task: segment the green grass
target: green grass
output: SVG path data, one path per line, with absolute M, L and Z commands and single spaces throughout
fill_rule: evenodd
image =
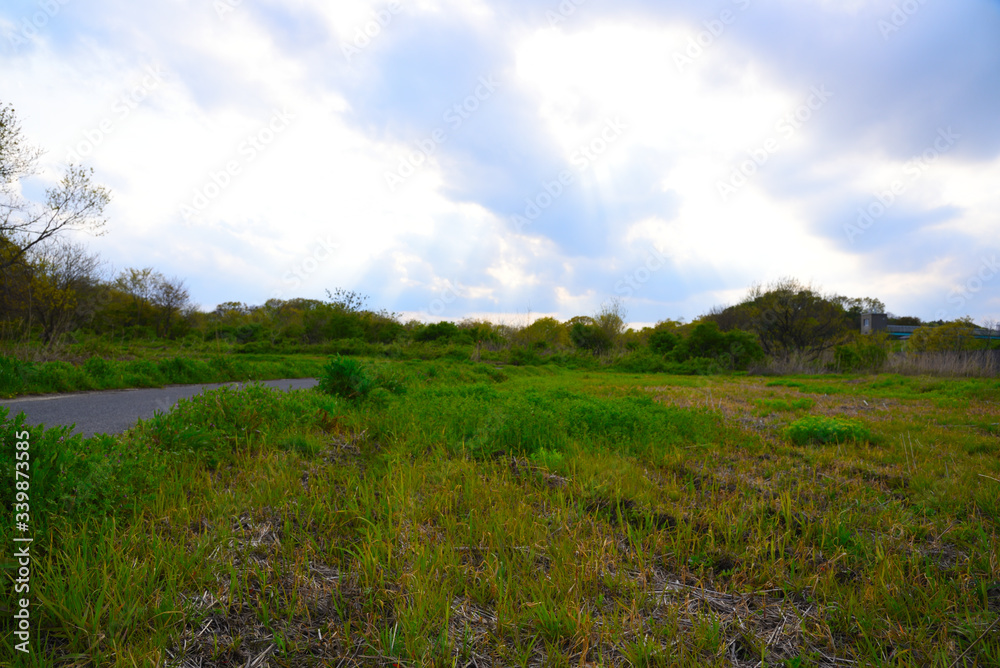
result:
M 170 384 L 186 384 L 310 377 L 318 375 L 322 367 L 322 360 L 300 356 L 241 356 L 221 355 L 204 358 L 177 355 L 140 359 L 119 360 L 111 358 L 91 357 L 78 364 L 63 361 L 25 362 L 9 357 L 0 357 L 0 396 L 7 398 L 23 394 L 58 393 L 76 391 L 150 387 L 160 387 Z
M 207 665 L 244 665 L 266 653 L 274 666 L 375 665 L 552 665 L 732 665 L 807 666 L 835 658 L 863 665 L 947 667 L 962 655 L 967 666 L 1000 664 L 1000 634 L 986 632 L 1000 614 L 997 525 L 1000 514 L 1000 464 L 996 457 L 994 381 L 948 381 L 889 377 L 798 379 L 782 386 L 756 378 L 682 378 L 536 366 L 504 367 L 437 359 L 430 361 L 365 361 L 353 367 L 361 376 L 394 378 L 406 391 L 364 401 L 307 390 L 284 393 L 258 386 L 207 393 L 116 438 L 79 439 L 58 430 L 32 430 L 32 497 L 40 499 L 33 550 L 33 654 L 20 663 L 32 666 L 161 666 L 171 655 Z M 820 447 L 801 447 L 784 430 L 804 418 L 809 434 L 824 434 L 819 419 L 864 429 L 871 437 L 837 438 Z M 18 427 L 9 416 L 2 427 L 5 444 Z M 9 652 L 13 641 L 8 621 L 1 652 Z M 7 506 L 13 482 L 4 478 Z
M 785 428 L 785 435 L 795 443 L 801 445 L 812 443 L 824 444 L 830 443 L 862 442 L 871 440 L 870 431 L 857 421 L 821 416 L 807 416 L 796 420 Z

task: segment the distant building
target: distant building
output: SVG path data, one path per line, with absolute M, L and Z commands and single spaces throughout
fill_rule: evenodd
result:
M 861 316 L 861 334 L 869 334 L 873 332 L 886 331 L 888 326 L 888 315 L 883 313 L 863 313 Z

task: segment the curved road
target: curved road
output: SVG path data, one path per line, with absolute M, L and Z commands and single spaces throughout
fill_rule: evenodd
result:
M 242 386 L 249 383 L 227 383 L 196 385 L 174 385 L 161 388 L 112 390 L 31 396 L 13 399 L 0 399 L 0 406 L 8 407 L 10 417 L 24 411 L 28 425 L 43 424 L 47 427 L 76 424 L 72 433 L 89 437 L 98 433 L 119 434 L 134 426 L 138 419 L 150 419 L 156 411 L 164 412 L 170 410 L 181 398 L 189 398 L 205 391 L 227 386 Z M 264 385 L 287 390 L 309 388 L 317 384 L 316 378 L 262 381 Z

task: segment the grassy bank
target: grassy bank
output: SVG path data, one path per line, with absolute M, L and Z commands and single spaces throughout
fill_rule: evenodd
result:
M 204 358 L 182 355 L 120 360 L 93 357 L 76 364 L 67 361 L 25 362 L 11 357 L 0 357 L 0 397 L 9 398 L 19 395 L 130 388 L 159 387 L 170 384 L 185 384 L 314 377 L 322 366 L 322 358 L 302 356 L 222 355 Z
M 283 393 L 263 388 L 225 389 L 193 399 L 117 438 L 80 439 L 59 430 L 31 431 L 34 550 L 31 666 L 246 665 L 264 657 L 274 666 L 369 665 L 840 665 L 943 666 L 1000 664 L 1000 635 L 989 630 L 1000 614 L 1000 463 L 998 452 L 1000 382 L 975 379 L 958 381 L 913 377 L 703 378 L 487 365 L 443 360 L 377 363 L 380 374 L 404 385 L 406 393 L 373 392 L 367 400 L 350 401 L 311 390 Z M 12 504 L 13 461 L 3 462 L 3 490 Z M 3 653 L 12 647 L 10 615 L 5 614 Z M 5 445 L 19 428 L 9 417 L 4 424 Z

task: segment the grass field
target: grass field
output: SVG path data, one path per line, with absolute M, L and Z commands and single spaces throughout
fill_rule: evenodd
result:
M 261 387 L 207 393 L 116 438 L 79 439 L 57 429 L 31 432 L 34 545 L 32 653 L 16 665 L 37 666 L 637 665 L 729 666 L 1000 666 L 1000 542 L 1000 381 L 908 377 L 683 377 L 438 361 L 368 363 L 406 392 L 377 391 L 354 401 L 311 390 L 286 394 Z M 5 450 L 3 494 L 13 489 L 13 456 Z M 4 614 L 3 652 L 12 653 L 11 615 Z M 19 427 L 10 417 L 3 425 L 5 443 Z

